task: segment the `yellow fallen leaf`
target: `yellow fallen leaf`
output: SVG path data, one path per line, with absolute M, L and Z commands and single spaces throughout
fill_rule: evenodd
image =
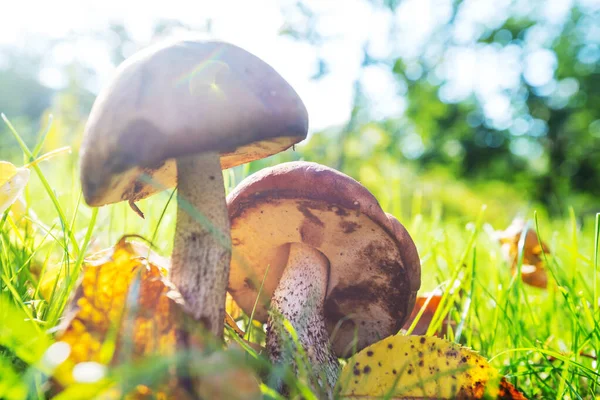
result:
M 116 246 L 98 253 L 86 260 L 80 282 L 68 306 L 56 340 L 68 346 L 68 358 L 55 370 L 54 378 L 62 388 L 79 381 L 76 369 L 83 365 L 117 365 L 125 360 L 128 364 L 153 355 L 173 356 L 177 348 L 175 328 L 181 325 L 185 316 L 184 304 L 179 293 L 164 276 L 164 266 L 155 263 L 161 259 L 140 243 L 129 243 L 122 239 Z M 164 379 L 159 392 L 173 392 L 177 384 L 175 375 L 171 374 Z M 148 388 L 142 385 L 135 389 L 133 396 L 142 396 Z M 149 263 L 146 258 L 150 254 Z
M 98 370 L 107 367 L 130 366 L 154 356 L 166 358 L 186 350 L 178 339 L 179 332 L 185 332 L 186 345 L 198 350 L 203 348 L 204 338 L 200 336 L 201 326 L 188 315 L 185 304 L 179 293 L 166 277 L 168 269 L 168 260 L 151 251 L 147 246 L 138 242 L 127 242 L 123 237 L 114 247 L 101 251 L 86 259 L 80 281 L 68 306 L 56 340 L 68 349 L 68 355 L 54 372 L 54 378 L 61 389 L 81 382 L 81 366 Z M 113 386 L 103 386 L 102 398 L 140 398 L 184 399 L 189 397 L 183 388 L 172 361 L 167 370 L 154 378 L 146 377 L 154 385 L 154 390 L 143 384 L 136 385 L 129 393 L 122 393 Z M 214 375 L 200 376 L 192 383 L 197 391 L 205 390 L 213 394 L 223 394 L 238 390 L 246 398 L 257 398 L 252 394 L 260 394 L 254 375 L 240 366 L 229 367 L 219 376 L 214 376 L 215 368 L 208 368 Z M 223 382 L 223 376 L 230 376 L 234 381 Z M 103 377 L 97 379 L 102 382 Z
M 11 211 L 13 215 L 15 222 L 21 222 L 24 217 L 26 216 L 27 210 L 27 205 L 24 200 L 23 196 L 19 196 L 12 205 Z M 32 209 L 29 211 L 33 213 Z M 36 218 L 37 220 L 37 215 Z
M 29 168 L 38 163 L 49 159 L 57 155 L 69 151 L 70 153 L 70 147 L 63 147 L 43 155 L 30 163 L 18 168 L 11 163 L 4 161 L 0 161 L 0 214 L 2 213 L 16 201 L 29 181 L 30 176 L 30 172 Z
M 30 173 L 29 169 L 25 168 L 18 168 L 8 162 L 0 161 L 0 214 L 10 207 L 17 199 L 22 192 L 29 181 Z
M 467 398 L 483 398 L 484 394 L 495 399 L 500 393 L 501 378 L 497 371 L 490 366 L 485 358 L 473 351 L 451 342 L 435 337 L 397 335 L 389 337 L 366 348 L 352 357 L 342 371 L 337 386 L 341 398 L 377 398 L 387 396 L 392 399 L 422 399 L 429 398 L 444 399 Z
M 2 185 L 12 178 L 17 172 L 17 167 L 12 164 L 12 163 L 4 161 L 0 161 L 0 186 Z
M 50 301 L 55 286 L 59 286 L 64 280 L 65 276 L 65 272 L 62 264 L 53 264 L 48 266 L 40 278 L 39 291 L 42 297 L 48 301 Z M 137 242 L 129 242 L 129 245 L 133 247 L 135 253 L 140 255 L 144 254 L 149 256 L 150 263 L 158 266 L 162 275 L 167 277 L 170 264 L 168 259 L 158 255 L 152 251 L 149 252 L 146 246 Z M 241 308 L 235 302 L 229 293 L 227 293 L 226 302 L 226 306 L 225 323 L 236 331 L 240 337 L 244 337 L 244 333 L 238 326 L 235 320 L 241 316 L 242 312 Z M 105 249 L 94 254 L 86 259 L 86 264 L 108 262 L 112 254 L 113 249 Z
M 235 320 L 239 319 L 242 315 L 242 311 L 238 304 L 235 301 L 228 291 L 226 297 L 226 310 L 227 314 L 229 314 L 233 320 Z

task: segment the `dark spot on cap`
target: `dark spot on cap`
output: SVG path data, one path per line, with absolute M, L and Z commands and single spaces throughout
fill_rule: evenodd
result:
M 247 278 L 244 279 L 244 286 L 254 291 L 256 291 L 256 287 L 254 283 L 251 279 L 247 277 Z
M 309 210 L 312 209 L 310 208 L 315 209 L 315 207 L 310 207 L 313 205 L 309 202 L 300 202 L 297 206 L 298 211 L 299 211 L 309 220 L 313 223 L 319 226 L 324 226 L 323 222 L 314 214 Z
M 349 314 L 364 309 L 365 305 L 371 303 L 376 303 L 378 298 L 383 295 L 379 291 L 379 286 L 370 281 L 365 281 L 350 285 L 345 284 L 336 286 L 331 292 L 326 301 L 324 309 L 324 313 L 328 323 L 334 325 L 343 319 L 341 329 L 348 330 L 353 330 L 356 325 L 355 321 L 345 318 Z M 361 347 L 356 349 L 360 351 Z
M 367 351 L 367 356 L 369 356 L 370 357 L 374 355 L 373 351 L 369 351 L 371 350 Z
M 336 205 L 330 205 L 326 208 L 328 208 L 328 211 L 334 211 L 336 215 L 344 217 L 348 215 L 349 214 L 347 210 L 343 208 Z
M 368 374 L 371 370 L 370 365 L 369 367 L 368 365 L 363 368 L 363 373 Z
M 425 343 L 426 339 L 425 337 L 421 337 L 420 339 L 420 343 L 423 344 Z
M 324 230 L 321 225 L 315 224 L 311 219 L 305 219 L 302 224 L 299 231 L 303 243 L 304 243 L 312 247 L 318 248 L 322 244 L 324 237 Z
M 385 307 L 386 312 L 395 319 L 397 326 L 392 329 L 397 331 L 402 325 L 408 313 L 412 310 L 411 293 L 408 287 L 410 283 L 405 270 L 401 263 L 401 259 L 397 248 L 386 241 L 373 241 L 361 251 L 360 256 L 365 259 L 364 263 L 368 265 L 373 265 L 378 267 L 377 273 L 382 276 L 384 284 L 381 284 L 378 290 L 378 296 L 381 306 Z
M 420 360 L 418 364 L 421 368 L 422 367 L 424 366 L 424 361 L 422 360 Z
M 345 234 L 349 234 L 355 232 L 360 226 L 358 223 L 350 221 L 341 221 L 339 224 L 340 227 Z
M 393 344 L 391 343 L 390 343 L 387 345 L 388 349 L 392 349 L 393 348 Z

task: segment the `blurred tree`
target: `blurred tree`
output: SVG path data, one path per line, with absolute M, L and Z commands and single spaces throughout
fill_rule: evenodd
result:
M 582 207 L 600 210 L 600 161 L 600 3 L 592 1 L 553 3 L 519 0 L 496 3 L 468 0 L 436 0 L 418 11 L 431 13 L 428 27 L 421 36 L 406 31 L 406 27 L 391 24 L 388 45 L 391 50 L 385 57 L 372 55 L 368 44 L 364 47 L 363 68 L 375 65 L 388 67 L 405 90 L 406 110 L 379 123 L 389 139 L 385 151 L 427 170 L 443 167 L 460 177 L 478 181 L 501 180 L 514 185 L 525 194 L 549 206 L 553 212 L 563 212 L 567 204 L 572 204 L 571 192 L 590 194 Z M 355 105 L 348 124 L 340 130 L 343 141 L 356 139 L 368 143 L 360 126 L 373 124 L 369 101 L 359 91 L 355 91 Z M 295 12 L 311 18 L 310 29 L 291 26 L 285 31 L 293 37 L 316 45 L 328 39 L 318 34 L 318 16 L 305 4 Z M 417 0 L 390 1 L 386 0 L 369 0 L 373 7 L 391 14 L 394 20 L 401 19 L 421 6 Z M 337 166 L 382 155 L 360 151 L 356 160 L 351 160 L 346 146 L 340 146 Z M 493 12 L 483 8 L 494 4 Z M 361 87 L 360 76 L 356 85 Z
M 455 171 L 461 176 L 484 179 L 501 179 L 516 183 L 555 211 L 563 210 L 568 201 L 567 196 L 572 190 L 600 196 L 600 48 L 600 36 L 597 28 L 600 24 L 600 10 L 576 4 L 566 13 L 563 22 L 548 21 L 543 7 L 552 7 L 544 2 L 538 2 L 524 15 L 517 17 L 523 6 L 521 2 L 514 2 L 505 19 L 499 26 L 484 30 L 469 43 L 460 44 L 453 40 L 457 21 L 453 17 L 437 32 L 446 50 L 444 56 L 448 57 L 451 51 L 472 50 L 477 52 L 518 53 L 516 59 L 520 66 L 520 78 L 517 84 L 500 92 L 510 102 L 511 114 L 508 121 L 495 121 L 488 107 L 491 100 L 483 98 L 476 92 L 462 99 L 453 99 L 444 93 L 450 83 L 448 79 L 433 79 L 445 57 L 437 58 L 433 63 L 427 60 L 428 48 L 424 49 L 419 61 L 424 71 L 423 77 L 409 84 L 407 118 L 413 122 L 426 143 L 424 153 L 417 161 L 422 164 L 456 164 Z M 401 79 L 409 81 L 407 74 L 408 69 L 400 56 L 394 69 Z M 463 9 L 473 6 L 470 1 L 455 3 L 453 15 L 459 15 Z

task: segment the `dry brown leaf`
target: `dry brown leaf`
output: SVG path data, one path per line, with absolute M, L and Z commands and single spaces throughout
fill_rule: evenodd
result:
M 532 229 L 528 229 L 525 238 L 523 253 L 523 260 L 521 268 L 521 277 L 524 283 L 540 288 L 546 288 L 548 283 L 547 273 L 544 264 L 543 253 L 549 254 L 550 250 L 546 243 L 542 242 L 540 246 L 536 232 Z M 516 218 L 506 230 L 497 233 L 497 237 L 501 244 L 503 257 L 510 266 L 513 274 L 517 274 L 518 254 L 518 244 L 522 233 L 526 226 L 524 219 Z

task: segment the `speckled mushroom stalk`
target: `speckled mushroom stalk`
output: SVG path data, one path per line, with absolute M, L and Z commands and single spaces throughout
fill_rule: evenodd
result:
M 229 271 L 231 250 L 229 220 L 225 198 L 224 185 L 219 153 L 208 153 L 204 154 L 177 158 L 178 206 L 176 228 L 170 278 L 180 291 L 195 319 L 203 322 L 203 327 L 219 337 L 223 331 L 225 297 Z
M 327 258 L 319 251 L 309 246 L 299 243 L 291 243 L 289 257 L 285 270 L 271 300 L 271 314 L 268 320 L 267 331 L 267 347 L 269 356 L 274 364 L 282 364 L 293 365 L 295 352 L 291 352 L 285 347 L 292 343 L 282 324 L 282 320 L 288 320 L 294 328 L 297 334 L 299 343 L 306 352 L 309 364 L 319 379 L 325 378 L 329 390 L 334 387 L 339 375 L 340 367 L 337 359 L 332 350 L 324 318 L 324 301 L 326 296 L 329 264 Z M 319 386 L 325 387 L 324 382 L 318 381 Z

